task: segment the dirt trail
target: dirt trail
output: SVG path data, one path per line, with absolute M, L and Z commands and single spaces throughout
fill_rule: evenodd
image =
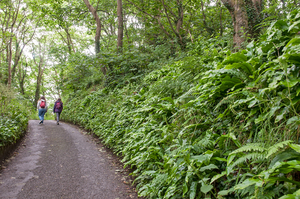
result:
M 79 199 L 84 198 L 107 199 L 125 199 L 138 198 L 127 177 L 128 173 L 122 169 L 121 165 L 117 164 L 116 158 L 110 152 L 100 145 L 96 143 L 92 137 L 84 134 L 77 127 L 64 123 L 56 125 L 55 121 L 45 121 L 45 124 L 39 126 L 38 121 L 29 121 L 29 131 L 24 140 L 17 151 L 16 155 L 11 158 L 7 161 L 6 168 L 1 171 L 0 178 L 0 199 L 15 198 L 23 199 L 44 198 L 74 198 Z

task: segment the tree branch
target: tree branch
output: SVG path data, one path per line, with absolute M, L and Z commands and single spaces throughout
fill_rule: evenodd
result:
M 126 1 L 135 6 L 138 10 L 147 15 L 153 17 L 151 18 L 155 18 L 155 16 L 146 12 L 135 4 L 131 1 L 130 0 L 126 0 Z

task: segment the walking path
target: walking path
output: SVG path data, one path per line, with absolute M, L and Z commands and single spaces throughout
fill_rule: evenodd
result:
M 81 132 L 77 127 L 64 123 L 57 125 L 55 121 L 45 121 L 44 125 L 39 125 L 37 121 L 31 120 L 29 123 L 29 131 L 24 140 L 17 151 L 16 155 L 11 158 L 7 161 L 6 168 L 1 171 L 0 176 L 0 198 L 7 199 L 7 198 L 30 199 L 36 198 L 41 199 L 71 198 L 78 199 L 84 198 L 107 199 L 125 199 L 138 198 L 128 178 L 128 174 L 117 162 L 112 154 L 102 146 L 96 143 L 95 140 Z

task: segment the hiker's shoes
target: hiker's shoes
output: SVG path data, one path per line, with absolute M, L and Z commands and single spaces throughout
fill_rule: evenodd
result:
M 43 124 L 43 121 L 40 121 L 39 124 Z M 57 125 L 59 125 L 59 122 L 57 122 Z

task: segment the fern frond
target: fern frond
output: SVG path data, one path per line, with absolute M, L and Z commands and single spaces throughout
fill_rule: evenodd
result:
M 227 69 L 226 71 L 227 73 L 237 77 L 239 78 L 243 81 L 247 80 L 248 79 L 246 75 L 242 72 L 238 70 L 232 69 Z
M 194 91 L 194 88 L 189 89 L 187 92 L 184 93 L 175 100 L 175 104 L 176 104 L 181 101 L 186 100 L 184 99 L 194 98 L 194 96 L 192 95 Z
M 292 140 L 288 140 L 286 141 L 281 142 L 269 147 L 267 150 L 267 154 L 266 158 L 268 158 L 274 154 L 281 151 L 279 150 L 290 144 L 294 142 Z
M 212 137 L 209 133 L 205 133 L 207 134 L 203 137 L 201 138 L 197 138 L 199 139 L 195 140 L 194 147 L 200 147 L 202 149 L 213 149 L 215 144 L 215 139 L 214 141 Z
M 252 151 L 265 152 L 266 150 L 265 146 L 264 148 L 264 143 L 251 143 L 249 144 L 248 144 L 237 149 L 229 154 L 230 155 L 242 152 L 248 152 Z
M 229 74 L 233 76 L 237 77 L 242 80 L 247 80 L 247 76 L 243 73 L 242 72 L 235 69 L 220 69 L 218 70 L 211 70 L 207 71 L 204 73 L 204 77 L 201 79 L 216 79 L 224 74 Z
M 254 161 L 260 160 L 264 160 L 266 156 L 266 153 L 262 153 L 252 152 L 254 153 L 250 153 L 243 156 L 239 158 L 229 166 L 232 168 L 235 167 L 237 165 L 244 163 L 249 160 L 256 160 Z
M 234 101 L 235 103 L 236 97 L 235 95 L 229 95 L 229 96 L 222 99 L 216 106 L 214 110 L 216 110 L 221 106 L 224 104 L 233 104 Z

